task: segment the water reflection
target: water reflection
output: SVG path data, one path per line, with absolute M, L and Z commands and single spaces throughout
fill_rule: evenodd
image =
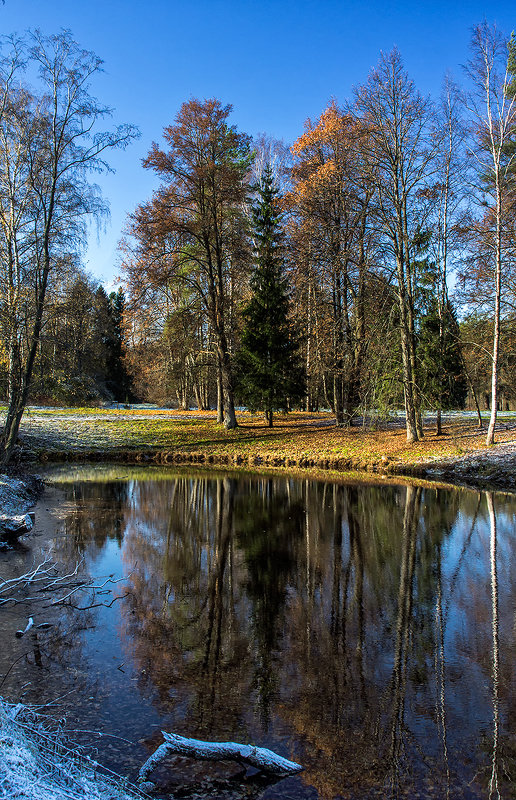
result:
M 110 565 L 119 560 L 128 575 L 129 597 L 102 615 L 104 623 L 109 613 L 124 656 L 127 684 L 118 678 L 112 689 L 111 709 L 131 705 L 133 723 L 147 740 L 161 727 L 200 738 L 248 740 L 270 747 L 305 764 L 305 772 L 289 784 L 290 797 L 506 797 L 514 777 L 515 646 L 514 523 L 516 500 L 506 496 L 404 486 L 351 486 L 273 478 L 202 477 L 177 474 L 153 479 L 63 484 L 68 502 L 73 501 L 61 550 L 70 559 L 85 553 L 92 568 L 109 553 Z M 80 641 L 81 659 L 88 658 L 88 648 L 107 648 L 101 629 Z M 281 796 L 282 787 L 268 788 L 266 797 Z M 105 681 L 110 681 L 110 665 L 106 657 Z
M 499 651 L 499 608 L 498 585 L 497 554 L 497 524 L 492 493 L 486 492 L 490 524 L 490 555 L 491 577 L 492 619 L 492 635 L 493 639 L 492 650 L 492 668 L 493 720 L 493 738 L 492 767 L 489 785 L 489 797 L 500 797 L 498 778 L 499 762 Z

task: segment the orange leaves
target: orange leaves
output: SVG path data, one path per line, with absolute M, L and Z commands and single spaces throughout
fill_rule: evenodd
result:
M 330 161 L 319 165 L 315 164 L 311 173 L 306 179 L 299 178 L 296 184 L 295 191 L 298 201 L 308 201 L 312 197 L 314 193 L 326 192 L 330 189 L 333 182 L 339 179 L 339 175 L 336 163 Z
M 345 190 L 345 186 L 355 183 L 362 159 L 360 152 L 362 142 L 367 133 L 366 126 L 350 113 L 342 110 L 332 101 L 315 124 L 309 119 L 305 124 L 305 131 L 292 146 L 291 151 L 296 160 L 292 173 L 293 189 L 288 198 L 291 205 L 295 206 L 335 199 Z
M 322 114 L 314 127 L 309 119 L 305 124 L 305 132 L 293 145 L 291 149 L 293 155 L 299 158 L 305 158 L 311 153 L 321 153 L 328 148 L 335 151 L 337 148 L 349 146 L 353 137 L 354 128 L 356 124 L 351 115 L 345 113 L 339 110 L 333 100 Z

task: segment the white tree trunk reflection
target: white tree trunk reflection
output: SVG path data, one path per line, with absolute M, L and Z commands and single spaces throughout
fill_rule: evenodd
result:
M 498 782 L 499 716 L 499 607 L 497 561 L 497 526 L 493 495 L 491 492 L 486 492 L 486 496 L 490 523 L 490 561 L 491 583 L 492 619 L 492 630 L 493 644 L 492 659 L 493 699 L 493 744 L 491 774 L 489 785 L 489 798 L 500 797 Z
M 438 545 L 436 562 L 437 568 L 437 585 L 435 615 L 435 639 L 436 643 L 435 650 L 436 698 L 436 717 L 441 739 L 446 780 L 446 798 L 450 797 L 450 773 L 447 738 L 446 707 L 446 697 L 445 693 L 446 683 L 446 669 L 444 639 L 443 606 L 442 597 L 442 554 L 441 545 Z

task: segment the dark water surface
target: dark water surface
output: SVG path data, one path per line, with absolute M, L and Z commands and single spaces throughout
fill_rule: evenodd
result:
M 516 797 L 516 496 L 402 486 L 342 485 L 285 478 L 218 476 L 121 468 L 54 473 L 63 498 L 53 557 L 72 566 L 83 557 L 85 569 L 95 576 L 128 576 L 126 581 L 107 585 L 94 600 L 106 605 L 68 613 L 59 630 L 43 642 L 40 661 L 21 662 L 9 677 L 9 691 L 14 697 L 25 682 L 24 701 L 39 702 L 65 695 L 58 706 L 75 738 L 97 747 L 100 762 L 131 776 L 161 741 L 161 728 L 197 738 L 257 743 L 304 764 L 304 773 L 266 788 L 264 798 L 481 797 Z M 181 762 L 157 772 L 157 779 L 181 783 L 199 780 L 201 775 L 228 776 L 236 768 Z M 100 738 L 79 731 L 110 733 Z

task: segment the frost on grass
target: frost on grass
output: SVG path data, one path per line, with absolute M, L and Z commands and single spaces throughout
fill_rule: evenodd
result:
M 48 718 L 22 705 L 8 704 L 0 698 L 0 799 L 5 800 L 13 798 L 32 800 L 138 800 L 147 796 L 120 777 L 101 770 L 98 764 L 65 744 L 62 734 L 52 724 Z

